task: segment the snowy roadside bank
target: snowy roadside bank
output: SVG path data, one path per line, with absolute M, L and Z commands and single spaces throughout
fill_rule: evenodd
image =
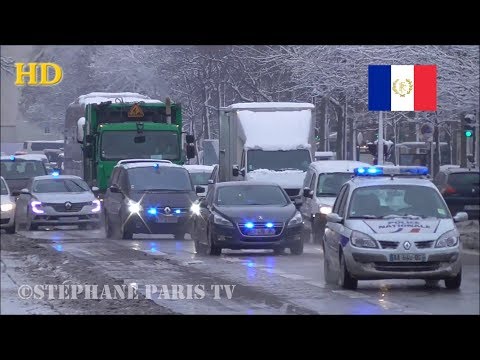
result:
M 479 229 L 479 220 L 470 220 L 465 222 L 456 224 L 460 234 L 461 240 L 464 249 L 469 249 L 479 251 L 480 246 Z

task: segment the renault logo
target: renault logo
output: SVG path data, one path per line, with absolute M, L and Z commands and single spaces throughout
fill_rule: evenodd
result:
M 66 210 L 70 210 L 72 208 L 72 204 L 70 202 L 66 202 L 64 205 Z
M 411 246 L 411 243 L 409 241 L 405 241 L 403 244 L 403 247 L 407 250 L 409 250 Z
M 258 220 L 263 220 L 263 217 L 262 216 L 258 216 Z
M 165 207 L 164 209 L 164 213 L 167 214 L 167 215 L 171 213 L 171 208 L 169 207 Z

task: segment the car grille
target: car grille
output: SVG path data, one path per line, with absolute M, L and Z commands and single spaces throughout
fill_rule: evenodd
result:
M 298 188 L 290 189 L 292 188 L 283 189 L 286 191 L 286 192 L 289 197 L 290 195 L 290 197 L 299 195 L 300 191 L 300 189 Z
M 381 245 L 382 249 L 396 249 L 398 246 L 399 242 L 397 241 L 379 241 L 380 245 Z
M 432 271 L 439 269 L 439 262 L 375 262 L 374 265 L 376 270 L 381 271 L 404 272 Z
M 272 222 L 273 226 L 274 231 L 275 229 L 275 234 L 271 235 L 249 235 L 246 230 L 245 225 L 247 223 L 238 223 L 238 228 L 242 235 L 257 238 L 266 238 L 274 236 L 277 236 L 282 233 L 283 228 L 285 223 L 281 222 Z M 268 222 L 253 222 L 254 226 L 253 228 L 265 228 Z
M 418 249 L 432 248 L 434 243 L 434 241 L 418 241 L 414 243 Z
M 91 205 L 92 205 L 92 202 L 83 202 L 79 203 L 71 203 L 72 205 L 70 209 L 66 209 L 65 207 L 65 203 L 45 203 L 42 205 L 52 207 L 55 211 L 60 212 L 78 212 L 82 210 L 84 206 Z
M 176 210 L 180 210 L 180 214 L 183 214 L 187 213 L 190 210 L 186 208 L 168 207 L 170 208 L 170 212 L 168 214 L 179 214 Z M 165 208 L 167 207 L 157 207 L 157 213 L 160 214 L 167 214 L 165 211 Z

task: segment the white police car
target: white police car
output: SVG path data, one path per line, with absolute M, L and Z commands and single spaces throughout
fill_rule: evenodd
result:
M 444 280 L 446 288 L 455 289 L 460 288 L 462 272 L 460 253 L 459 234 L 454 223 L 467 220 L 468 214 L 461 212 L 452 217 L 441 195 L 433 183 L 426 176 L 429 170 L 424 167 L 382 166 L 355 168 L 353 178 L 342 186 L 331 213 L 327 215 L 327 221 L 324 242 L 324 273 L 326 283 L 337 283 L 344 288 L 357 289 L 358 280 L 391 279 L 405 279 Z

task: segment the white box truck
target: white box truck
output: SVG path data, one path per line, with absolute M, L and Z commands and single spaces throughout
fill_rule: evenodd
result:
M 244 103 L 234 104 L 220 110 L 219 163 L 219 181 L 236 181 L 247 180 L 272 181 L 277 183 L 284 188 L 292 200 L 299 197 L 307 169 L 314 158 L 315 148 L 315 142 L 313 104 L 305 103 L 288 103 L 271 102 L 267 103 Z

